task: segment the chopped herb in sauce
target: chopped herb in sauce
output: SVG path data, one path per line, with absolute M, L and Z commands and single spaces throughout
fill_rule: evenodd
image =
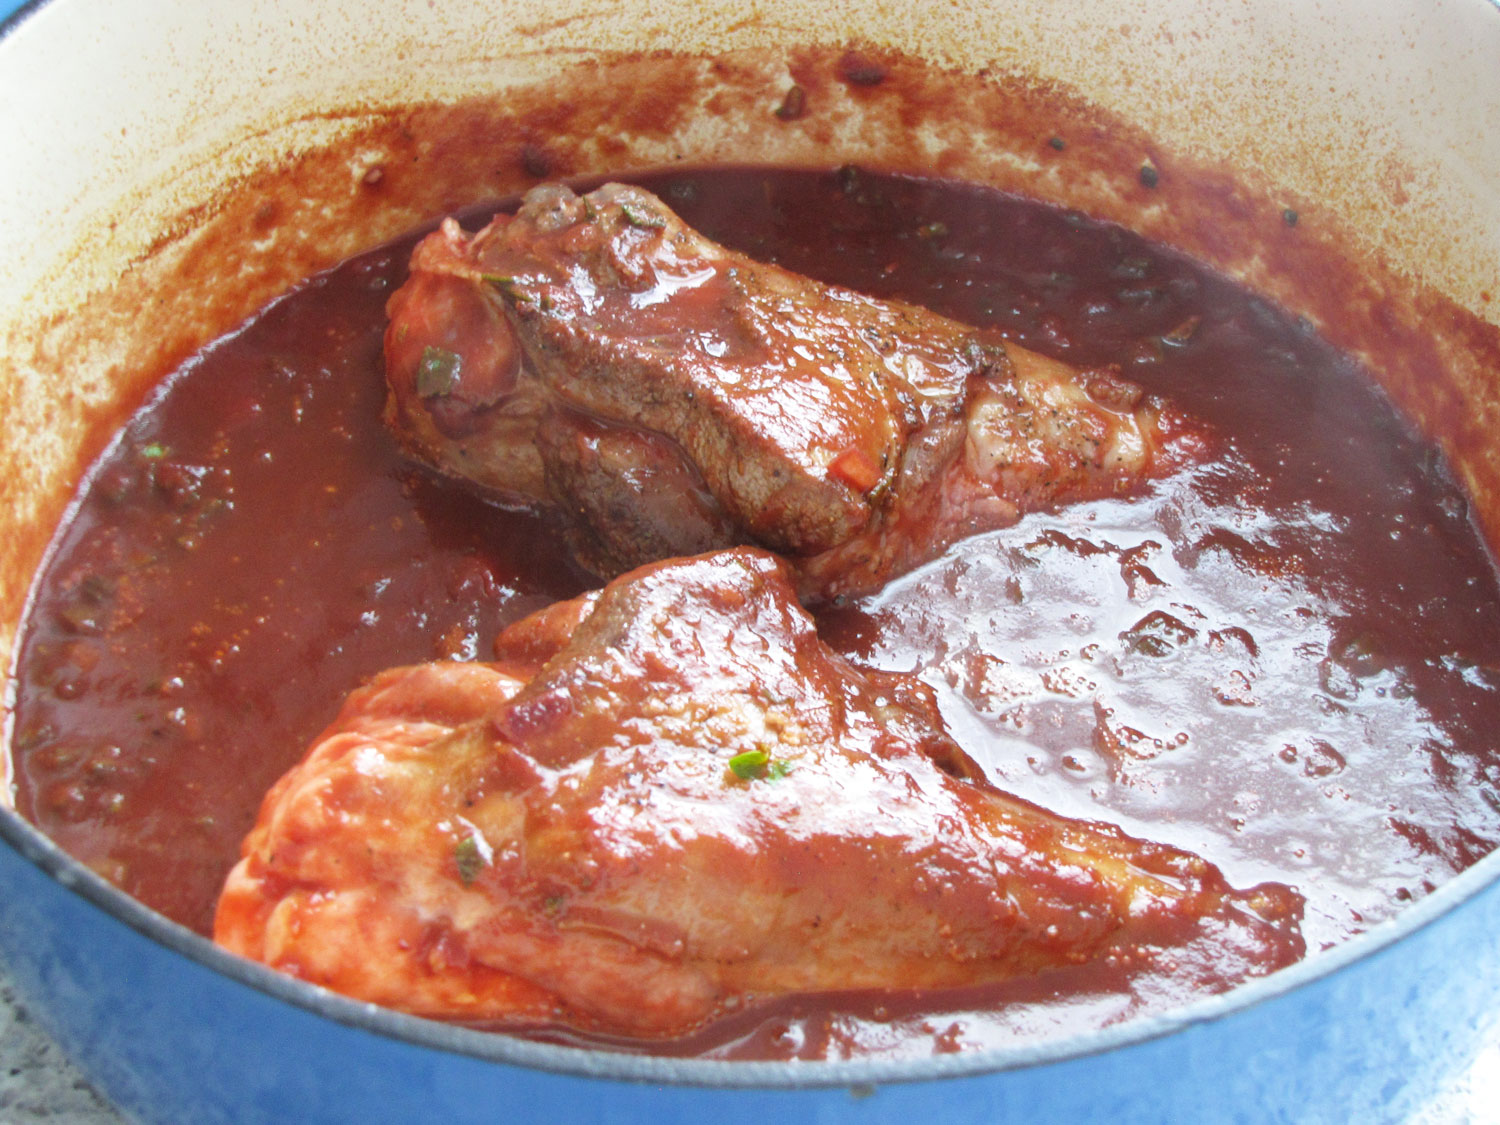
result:
M 783 100 L 774 112 L 776 117 L 784 121 L 796 120 L 804 116 L 806 111 L 806 93 L 803 87 L 794 84 L 788 90 Z
M 500 292 L 505 297 L 518 303 L 528 303 L 534 299 L 532 295 L 520 287 L 513 276 L 498 274 L 482 274 L 482 279 Z
M 449 396 L 457 384 L 462 365 L 462 358 L 455 352 L 429 345 L 424 350 L 416 372 L 416 383 L 418 394 L 425 398 Z
M 625 201 L 621 206 L 621 213 L 627 223 L 634 227 L 645 229 L 660 229 L 666 226 L 666 218 L 659 214 L 637 206 Z
M 465 887 L 471 886 L 486 864 L 477 840 L 470 834 L 459 840 L 454 849 L 454 856 L 460 878 Z
M 729 760 L 729 768 L 737 778 L 747 781 L 756 780 L 775 780 L 786 777 L 791 771 L 790 763 L 779 760 L 773 760 L 766 751 L 757 749 L 737 754 Z

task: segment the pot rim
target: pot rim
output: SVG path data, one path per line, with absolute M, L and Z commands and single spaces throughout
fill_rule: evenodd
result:
M 0 839 L 60 885 L 148 939 L 235 982 L 339 1024 L 425 1049 L 570 1077 L 680 1086 L 791 1090 L 899 1083 L 988 1075 L 1064 1062 L 1152 1041 L 1200 1025 L 1218 1022 L 1301 989 L 1387 949 L 1500 884 L 1500 850 L 1485 857 L 1394 917 L 1327 950 L 1311 954 L 1286 968 L 1174 1009 L 1033 1044 L 1024 1043 L 920 1058 L 861 1058 L 837 1060 L 748 1061 L 653 1055 L 534 1041 L 501 1031 L 484 1031 L 431 1020 L 349 998 L 230 953 L 202 935 L 154 911 L 79 862 L 12 809 L 0 808 Z
M 10 35 L 17 27 L 38 10 L 48 4 L 51 0 L 25 0 L 25 2 L 17 4 L 7 16 L 0 20 L 0 41 Z M 1500 4 L 1500 0 L 1494 0 L 1495 3 Z

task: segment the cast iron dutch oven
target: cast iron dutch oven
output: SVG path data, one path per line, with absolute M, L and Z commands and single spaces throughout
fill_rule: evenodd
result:
M 239 280 L 230 300 L 185 291 L 144 316 L 127 304 L 125 280 L 183 269 L 179 254 L 266 166 L 332 147 L 401 104 L 449 104 L 591 75 L 670 52 L 699 86 L 729 91 L 689 129 L 596 121 L 576 144 L 577 167 L 603 172 L 686 159 L 921 168 L 910 119 L 853 96 L 823 134 L 747 130 L 735 116 L 737 86 L 810 45 L 850 44 L 933 71 L 951 92 L 998 91 L 1058 115 L 1091 115 L 1204 184 L 1243 183 L 1242 201 L 1293 197 L 1348 232 L 1349 270 L 1374 269 L 1382 287 L 1443 299 L 1493 353 L 1500 286 L 1500 8 L 1485 0 L 1377 4 L 1246 0 L 1231 4 L 977 1 L 940 9 L 864 1 L 819 7 L 775 0 L 628 0 L 596 10 L 572 0 L 373 5 L 305 0 L 52 0 L 12 13 L 0 41 L 0 329 L 4 329 L 0 627 L 7 663 L 29 584 L 98 427 L 143 391 L 121 371 L 150 371 L 160 349 L 211 337 L 301 276 L 469 200 L 459 170 L 421 196 L 355 212 L 346 184 L 310 180 L 331 224 L 261 258 L 197 268 L 200 286 Z M 696 1122 L 986 1120 L 1399 1121 L 1471 1061 L 1500 992 L 1500 855 L 1492 855 L 1373 932 L 1272 976 L 1172 1013 L 1048 1043 L 919 1060 L 746 1063 L 631 1056 L 532 1043 L 427 1022 L 335 997 L 243 962 L 145 909 L 73 861 L 8 810 L 0 810 L 0 952 L 30 1007 L 108 1097 L 141 1121 L 607 1121 Z M 999 119 L 945 136 L 943 107 L 928 103 L 926 143 L 944 147 L 946 172 L 1057 200 L 1177 244 L 1297 309 L 1321 299 L 1295 270 L 1278 272 L 1236 236 L 1232 212 L 1190 229 L 1136 206 L 1104 176 L 1058 177 L 1006 149 L 1024 123 Z M 1447 341 L 1451 386 L 1415 386 L 1373 332 L 1363 348 L 1395 398 L 1446 446 L 1492 545 L 1500 538 L 1500 370 L 1486 369 L 1460 334 Z M 85 307 L 112 327 L 78 340 L 62 328 Z M 19 339 L 47 341 L 51 367 L 18 361 Z

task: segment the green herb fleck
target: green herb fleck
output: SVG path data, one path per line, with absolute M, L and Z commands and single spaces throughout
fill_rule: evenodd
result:
M 518 304 L 530 303 L 536 299 L 532 293 L 523 288 L 514 276 L 499 274 L 481 274 L 481 279 L 489 284 L 499 291 L 503 297 Z
M 430 345 L 423 350 L 416 373 L 416 390 L 422 398 L 442 397 L 451 394 L 458 382 L 463 360 L 457 353 Z
M 1066 146 L 1066 142 L 1062 137 L 1053 135 L 1048 142 L 1052 148 L 1057 151 L 1063 151 Z
M 1154 188 L 1158 185 L 1159 179 L 1159 174 L 1156 168 L 1149 164 L 1145 164 L 1140 168 L 1139 175 L 1139 179 L 1142 185 L 1149 189 Z
M 454 854 L 459 876 L 465 888 L 470 886 L 478 876 L 485 862 L 477 841 L 473 836 L 465 836 L 455 844 Z
M 1288 208 L 1283 211 L 1283 219 L 1287 226 L 1292 227 L 1297 225 L 1299 218 L 1298 212 L 1294 209 Z
M 729 761 L 729 769 L 742 780 L 751 780 L 765 775 L 770 758 L 766 752 L 758 749 L 736 754 Z
M 776 117 L 784 121 L 797 120 L 805 115 L 807 107 L 806 91 L 799 85 L 794 84 L 789 88 L 780 105 L 773 111 Z
M 665 227 L 666 223 L 665 217 L 655 212 L 643 209 L 630 202 L 622 202 L 621 207 L 621 213 L 628 224 L 635 227 L 645 229 L 660 229 Z
M 144 458 L 150 460 L 157 460 L 165 458 L 169 452 L 166 446 L 156 442 L 153 442 L 141 448 L 140 455 Z
M 524 295 L 519 286 L 517 278 L 511 275 L 496 273 L 482 273 L 480 276 L 482 280 L 501 292 L 505 297 L 515 300 L 524 299 Z
M 776 780 L 786 777 L 791 771 L 790 763 L 779 760 L 773 760 L 765 750 L 756 749 L 737 754 L 728 761 L 729 768 L 736 777 L 744 781 L 759 780 Z

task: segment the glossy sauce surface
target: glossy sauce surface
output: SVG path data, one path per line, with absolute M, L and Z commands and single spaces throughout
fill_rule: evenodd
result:
M 1272 879 L 1294 885 L 1309 901 L 1303 931 L 1313 951 L 1369 926 L 1492 849 L 1500 836 L 1500 606 L 1494 569 L 1437 457 L 1411 434 L 1360 370 L 1290 318 L 1197 267 L 1118 230 L 975 188 L 870 176 L 721 170 L 643 180 L 709 238 L 824 280 L 929 306 L 1078 365 L 1110 363 L 1213 430 L 1214 456 L 1132 500 L 1086 503 L 969 540 L 878 594 L 822 613 L 821 634 L 843 652 L 876 667 L 917 671 L 937 689 L 948 726 L 1002 787 L 1065 815 L 1088 817 L 1204 855 L 1238 887 Z M 309 283 L 172 376 L 95 469 L 40 581 L 18 659 L 14 746 L 19 808 L 74 854 L 153 907 L 201 931 L 265 789 L 303 753 L 349 690 L 381 668 L 445 655 L 482 657 L 500 626 L 589 584 L 542 519 L 485 505 L 403 463 L 380 425 L 382 304 L 404 276 L 410 242 L 373 252 Z M 866 994 L 752 1010 L 678 1050 L 813 1057 L 946 1050 L 1097 1025 L 1181 999 L 1183 980 L 1214 988 L 1212 965 L 1157 980 L 1101 966 L 967 995 Z

